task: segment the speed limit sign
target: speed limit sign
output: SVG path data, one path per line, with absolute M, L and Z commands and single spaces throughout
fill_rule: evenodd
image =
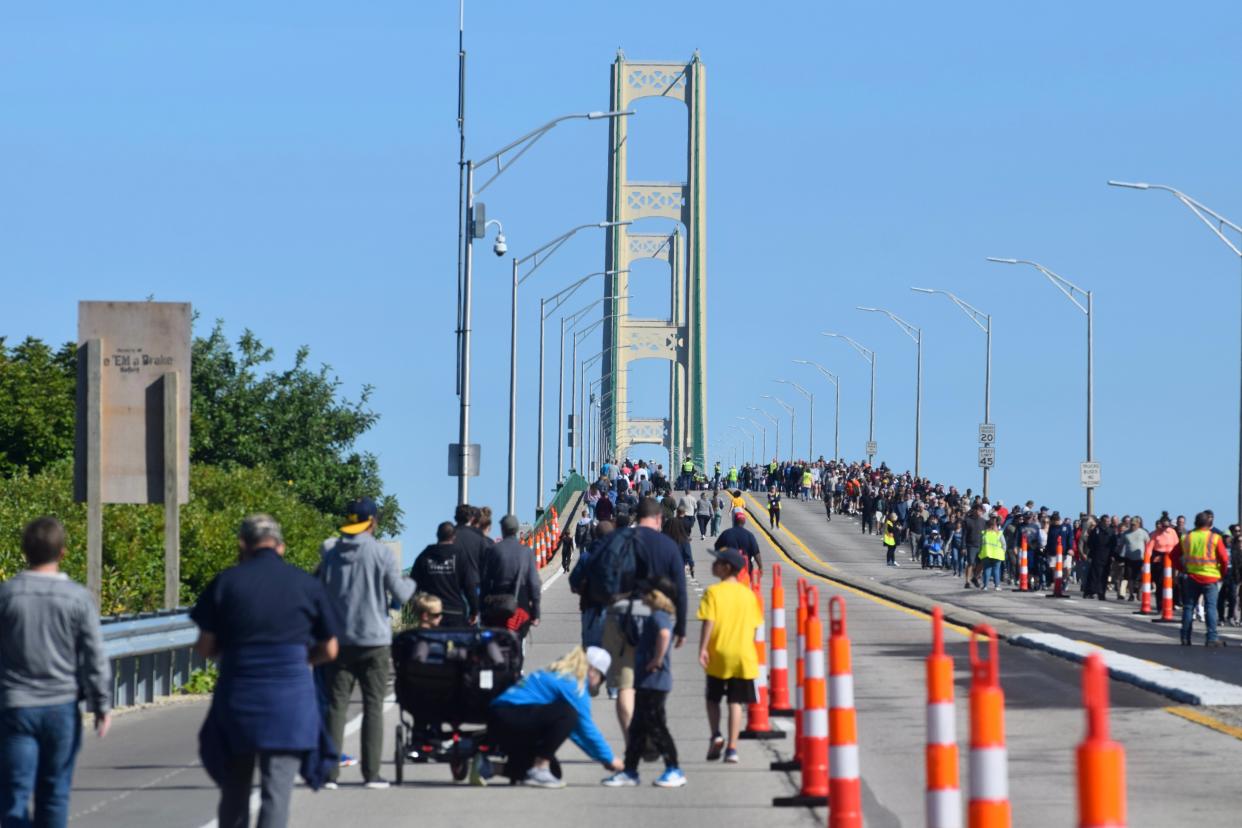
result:
M 989 423 L 979 424 L 978 438 L 980 446 L 991 446 L 995 444 L 996 432 L 996 425 Z

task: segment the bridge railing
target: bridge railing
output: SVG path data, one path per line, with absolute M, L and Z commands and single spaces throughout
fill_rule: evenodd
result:
M 193 671 L 206 666 L 206 661 L 192 651 L 199 629 L 190 619 L 186 609 L 178 609 L 164 612 L 109 617 L 102 619 L 102 632 L 105 652 L 111 663 L 113 678 L 113 706 L 119 707 L 152 702 L 158 698 L 173 695 L 186 682 Z

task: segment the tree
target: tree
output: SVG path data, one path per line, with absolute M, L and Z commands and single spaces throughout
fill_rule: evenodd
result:
M 232 348 L 218 320 L 209 335 L 193 342 L 191 396 L 191 462 L 217 466 L 265 467 L 279 480 L 284 480 L 303 501 L 326 514 L 339 515 L 348 500 L 364 496 L 375 497 L 380 508 L 380 530 L 387 535 L 400 531 L 402 511 L 395 497 L 383 494 L 377 459 L 372 453 L 356 451 L 354 443 L 376 423 L 379 416 L 368 407 L 372 387 L 365 386 L 356 402 L 341 398 L 340 381 L 325 364 L 315 371 L 308 367 L 309 348 L 300 347 L 290 370 L 259 372 L 275 354 L 247 329 Z
M 0 477 L 11 477 L 20 469 L 35 473 L 58 460 L 71 457 L 74 449 L 75 390 L 76 382 L 76 348 L 68 343 L 55 352 L 39 339 L 28 338 L 11 350 L 6 347 L 4 338 L 0 338 Z

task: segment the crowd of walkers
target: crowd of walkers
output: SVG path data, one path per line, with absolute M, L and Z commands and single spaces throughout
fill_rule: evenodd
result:
M 994 590 L 1019 583 L 1022 548 L 1026 548 L 1028 589 L 1054 589 L 1060 549 L 1062 588 L 1077 588 L 1084 598 L 1138 602 L 1142 596 L 1144 563 L 1157 584 L 1167 563 L 1174 574 L 1173 602 L 1182 612 L 1182 643 L 1190 644 L 1194 620 L 1206 621 L 1206 645 L 1223 647 L 1216 625 L 1242 626 L 1239 587 L 1242 583 L 1242 527 L 1231 524 L 1226 532 L 1216 528 L 1214 512 L 1206 509 L 1191 518 L 1162 511 L 1149 531 L 1140 515 L 1067 515 L 1031 500 L 1012 505 L 952 486 L 862 462 L 819 461 L 811 462 L 772 462 L 766 466 L 750 464 L 742 467 L 737 476 L 743 487 L 768 494 L 770 520 L 779 527 L 781 496 L 822 501 L 829 521 L 834 513 L 855 516 L 863 533 L 881 537 L 887 565 L 899 568 L 903 562 L 961 577 L 965 589 Z M 1156 612 L 1163 611 L 1163 589 L 1152 589 Z

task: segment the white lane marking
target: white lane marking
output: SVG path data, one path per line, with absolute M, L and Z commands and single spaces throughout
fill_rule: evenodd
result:
M 541 593 L 547 591 L 556 580 L 560 578 L 564 574 L 564 570 L 562 569 L 556 572 L 552 577 L 542 584 Z

